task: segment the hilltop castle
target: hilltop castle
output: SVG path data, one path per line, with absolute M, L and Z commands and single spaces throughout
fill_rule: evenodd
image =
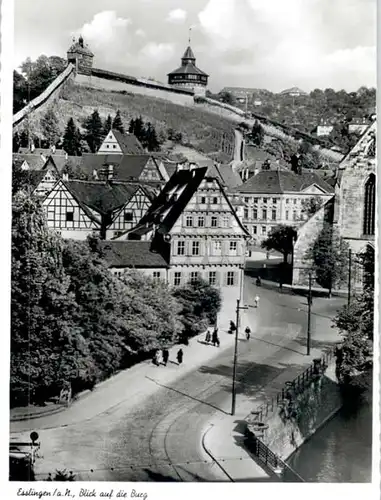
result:
M 168 74 L 168 84 L 174 88 L 187 90 L 199 95 L 204 95 L 207 87 L 209 75 L 199 69 L 196 65 L 196 58 L 189 44 L 181 60 L 181 66 Z M 85 43 L 81 35 L 77 41 L 73 40 L 73 43 L 67 52 L 67 58 L 68 62 L 74 65 L 77 73 L 91 76 L 93 68 L 93 61 L 94 55 Z
M 181 60 L 181 66 L 168 74 L 168 84 L 178 87 L 187 88 L 193 90 L 195 94 L 205 94 L 209 75 L 199 69 L 196 65 L 196 59 L 190 46 L 188 46 Z

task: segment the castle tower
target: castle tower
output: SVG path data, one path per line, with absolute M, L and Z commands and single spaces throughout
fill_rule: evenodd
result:
M 72 63 L 75 67 L 77 72 L 81 74 L 91 75 L 91 71 L 93 63 L 94 54 L 90 51 L 88 47 L 84 45 L 84 41 L 82 36 L 80 36 L 77 42 L 73 39 L 73 44 L 67 52 L 67 57 L 68 63 Z
M 168 84 L 177 87 L 193 90 L 195 94 L 205 95 L 209 75 L 199 69 L 196 65 L 196 59 L 190 45 L 190 37 L 189 40 L 189 44 L 181 60 L 181 66 L 175 70 L 168 74 Z

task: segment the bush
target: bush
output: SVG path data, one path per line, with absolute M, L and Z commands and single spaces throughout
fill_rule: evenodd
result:
M 221 307 L 221 294 L 219 290 L 209 285 L 206 281 L 200 279 L 193 283 L 189 283 L 181 287 L 175 289 L 173 293 L 174 297 L 179 301 L 182 307 L 180 314 L 182 322 L 184 326 L 184 331 L 186 338 L 192 337 L 206 330 L 207 327 L 216 322 L 217 315 Z

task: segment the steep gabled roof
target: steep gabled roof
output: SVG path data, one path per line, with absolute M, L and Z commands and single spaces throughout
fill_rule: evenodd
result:
M 159 253 L 151 251 L 151 242 L 141 241 L 119 241 L 109 240 L 99 242 L 104 255 L 104 259 L 110 267 L 123 268 L 169 268 L 168 264 L 162 255 Z
M 32 154 L 17 153 L 13 154 L 13 161 L 20 165 L 25 161 L 28 163 L 30 169 L 33 170 L 39 170 L 43 168 L 45 164 L 45 160 L 38 154 Z
M 111 129 L 114 136 L 122 150 L 123 154 L 139 155 L 144 153 L 144 148 L 140 142 L 134 134 L 122 134 L 119 130 Z
M 170 231 L 185 209 L 191 199 L 197 191 L 202 181 L 208 179 L 215 180 L 221 193 L 224 197 L 239 225 L 245 234 L 249 235 L 244 228 L 223 188 L 220 179 L 215 176 L 210 177 L 207 175 L 208 167 L 201 168 L 178 170 L 169 180 L 140 221 L 138 226 L 128 233 L 140 236 L 156 228 L 158 234 L 164 234 Z
M 278 194 L 282 194 L 286 192 L 300 192 L 312 185 L 315 184 L 327 193 L 333 193 L 333 188 L 317 174 L 309 172 L 308 173 L 296 174 L 294 172 L 282 170 L 266 170 L 260 172 L 252 177 L 243 184 L 235 189 L 236 192 L 245 193 Z
M 139 223 L 139 226 L 149 227 L 158 226 L 158 233 L 166 233 L 170 231 L 178 219 L 192 197 L 197 190 L 205 176 L 208 168 L 198 168 L 191 170 L 180 170 L 172 176 L 161 191 Z
M 28 148 L 20 147 L 18 152 L 21 154 L 26 154 L 43 155 L 46 157 L 51 155 L 60 156 L 65 156 L 66 154 L 65 150 L 61 149 L 57 149 L 53 152 L 51 148 L 35 148 L 32 153 L 32 151 Z
M 99 178 L 102 170 L 106 168 L 109 164 L 113 166 L 113 179 L 119 181 L 130 181 L 134 179 L 138 180 L 151 157 L 155 164 L 160 175 L 161 176 L 156 160 L 149 154 L 126 155 L 112 154 L 89 154 L 91 153 L 82 155 L 82 160 L 79 166 L 82 172 L 91 177 L 92 177 L 95 170 Z
M 96 211 L 101 214 L 104 214 L 112 212 L 124 206 L 132 197 L 139 187 L 139 184 L 114 183 L 110 183 L 91 181 L 66 181 L 63 183 L 81 205 L 85 205 L 91 209 Z

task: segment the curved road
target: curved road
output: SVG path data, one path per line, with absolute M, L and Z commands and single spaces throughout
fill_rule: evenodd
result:
M 158 387 L 154 394 L 137 403 L 127 399 L 116 407 L 83 423 L 39 431 L 42 444 L 43 460 L 37 461 L 36 474 L 46 474 L 58 468 L 66 468 L 75 472 L 78 480 L 117 481 L 206 481 L 225 480 L 220 470 L 203 450 L 201 443 L 202 436 L 213 416 L 230 412 L 233 347 L 222 349 L 227 333 L 221 333 L 221 349 L 213 361 L 198 368 L 170 385 L 160 382 L 160 370 L 176 370 L 176 365 L 170 363 L 167 367 L 152 367 L 152 377 L 147 375 Z M 262 289 L 260 307 L 256 309 L 250 307 L 244 321 L 250 324 L 254 333 L 250 343 L 240 338 L 238 362 L 237 407 L 241 396 L 260 400 L 262 388 L 282 372 L 282 361 L 291 354 L 288 347 L 299 334 L 300 353 L 304 352 L 303 340 L 300 336 L 306 325 L 305 299 Z M 249 277 L 246 291 L 252 297 L 256 289 Z M 218 349 L 211 346 L 205 345 L 205 349 Z M 333 308 L 334 302 L 330 302 L 329 307 Z

